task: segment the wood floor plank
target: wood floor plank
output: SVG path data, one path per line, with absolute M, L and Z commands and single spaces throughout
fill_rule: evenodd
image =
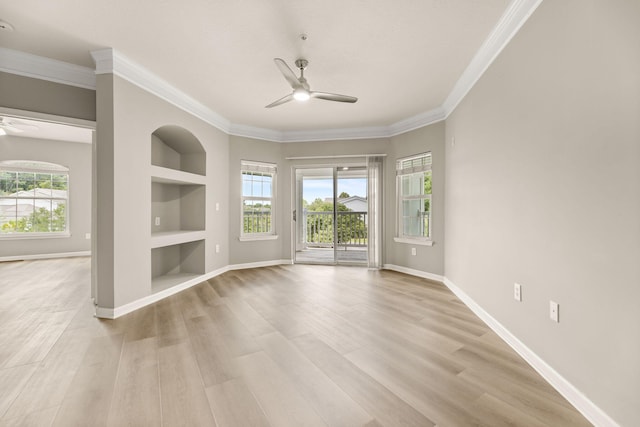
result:
M 69 387 L 54 421 L 53 426 L 102 426 L 106 425 L 108 415 L 113 395 L 113 391 L 124 340 L 124 335 L 112 335 L 114 336 L 99 337 L 92 340 L 87 352 Z
M 22 418 L 32 412 L 51 407 L 60 405 L 79 368 L 90 345 L 94 331 L 88 327 L 65 332 L 47 355 L 46 359 L 38 364 L 34 372 L 4 415 L 7 418 Z
M 365 373 L 321 341 L 312 335 L 305 335 L 292 340 L 297 347 L 317 366 L 367 412 L 373 416 L 376 420 L 387 427 L 400 426 L 413 426 L 419 427 L 435 426 L 434 422 L 427 418 L 381 384 Z
M 123 347 L 114 390 L 114 397 L 110 408 L 107 425 L 116 427 L 121 426 L 156 426 L 161 424 L 160 395 L 158 376 L 158 362 L 157 339 L 153 337 L 141 340 L 125 342 Z
M 519 411 L 502 401 L 489 394 L 483 394 L 475 403 L 472 408 L 476 416 L 484 420 L 485 425 L 493 427 L 549 427 L 549 425 Z
M 226 297 L 222 299 L 224 303 L 231 311 L 242 323 L 253 336 L 260 336 L 274 332 L 275 330 L 271 324 L 248 304 L 244 299 L 237 297 Z
M 485 390 L 491 395 L 522 412 L 548 425 L 560 425 L 568 427 L 577 426 L 588 426 L 592 425 L 573 409 L 559 403 L 557 393 L 553 390 L 542 390 L 538 387 L 532 386 L 518 381 L 514 381 L 508 377 L 499 373 L 473 368 L 469 368 L 457 375 L 463 380 Z
M 162 410 L 162 423 L 166 426 L 216 426 L 196 361 L 187 342 L 159 349 L 159 364 Z
M 0 370 L 0 420 L 21 392 L 37 368 L 37 364 L 29 364 Z
M 260 406 L 251 392 L 242 379 L 235 379 L 223 383 L 214 385 L 206 389 L 207 396 L 215 418 L 218 427 L 270 427 L 270 424 Z
M 53 407 L 29 413 L 28 415 L 21 417 L 6 419 L 0 419 L 0 427 L 50 427 L 60 407 Z
M 369 427 L 436 426 L 587 426 L 589 422 L 442 284 L 395 272 L 336 266 L 283 265 L 228 272 L 116 320 L 96 319 L 90 295 L 91 258 L 77 258 L 0 263 L 0 367 L 0 426 L 22 426 L 162 425 L 249 426 L 365 426 Z
M 438 425 L 483 425 L 466 407 L 475 401 L 482 395 L 483 391 L 465 383 L 455 375 L 444 373 L 437 375 L 436 371 L 420 371 L 417 366 L 408 365 L 401 359 L 394 361 L 380 357 L 365 349 L 360 349 L 344 357 L 419 411 L 428 418 Z
M 326 427 L 320 416 L 313 410 L 309 403 L 301 396 L 296 388 L 290 381 L 287 376 L 263 351 L 247 355 L 237 358 L 243 373 L 243 379 L 257 399 L 271 425 L 285 427 Z
M 207 308 L 207 314 L 219 332 L 219 336 L 229 351 L 230 355 L 234 357 L 252 353 L 259 351 L 260 347 L 255 340 L 253 335 L 248 331 L 235 315 L 231 312 L 227 306 L 221 305 Z
M 192 350 L 198 364 L 203 383 L 205 387 L 225 382 L 239 377 L 239 372 L 235 360 L 222 340 L 219 332 L 215 325 L 207 315 L 193 318 L 187 320 L 186 324 L 189 335 Z
M 156 314 L 158 346 L 163 347 L 188 341 L 188 333 L 180 307 L 179 303 L 177 299 L 170 298 L 160 301 L 156 306 Z
M 307 358 L 291 343 L 279 333 L 274 333 L 260 338 L 259 342 L 264 350 L 280 367 L 294 384 L 301 394 L 329 426 L 341 426 L 346 427 L 366 425 L 373 417 L 367 413 L 348 395 Z

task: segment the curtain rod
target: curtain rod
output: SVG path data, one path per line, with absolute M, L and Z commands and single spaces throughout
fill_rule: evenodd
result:
M 290 157 L 286 157 L 285 160 L 305 160 L 322 159 L 345 158 L 354 158 L 363 157 L 367 158 L 372 157 L 386 157 L 388 154 L 361 154 L 357 155 L 356 154 L 352 155 L 342 155 L 320 156 L 312 156 Z

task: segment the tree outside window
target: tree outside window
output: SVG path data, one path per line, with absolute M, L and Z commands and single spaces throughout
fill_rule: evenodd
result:
M 68 198 L 68 169 L 62 166 L 45 162 L 23 161 L 1 161 L 0 166 L 0 236 L 11 236 L 41 233 L 50 234 L 68 232 L 68 216 L 67 212 Z

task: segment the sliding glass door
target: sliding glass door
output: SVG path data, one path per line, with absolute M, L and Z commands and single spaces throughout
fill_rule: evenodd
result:
M 296 208 L 294 214 L 296 240 L 295 263 L 334 264 L 352 264 L 367 265 L 368 222 L 367 179 L 367 169 L 365 165 L 312 168 L 299 168 L 295 170 Z

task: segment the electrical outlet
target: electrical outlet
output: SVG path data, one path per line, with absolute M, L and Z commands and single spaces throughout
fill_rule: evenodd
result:
M 411 247 L 411 254 L 412 256 L 416 256 L 417 254 L 417 250 L 414 246 L 412 249 Z
M 220 246 L 221 245 L 217 244 L 215 246 L 215 252 L 218 253 L 220 252 Z
M 218 211 L 220 210 L 220 204 L 221 203 L 217 202 L 215 204 L 215 210 Z
M 517 283 L 514 283 L 514 299 L 517 301 L 522 301 L 521 285 Z
M 553 301 L 550 301 L 550 310 L 549 314 L 552 321 L 559 322 L 559 304 Z
M 155 226 L 160 226 L 160 218 L 161 217 L 157 216 L 155 218 Z
M 86 240 L 90 240 L 91 238 L 91 233 L 85 233 L 85 238 Z

